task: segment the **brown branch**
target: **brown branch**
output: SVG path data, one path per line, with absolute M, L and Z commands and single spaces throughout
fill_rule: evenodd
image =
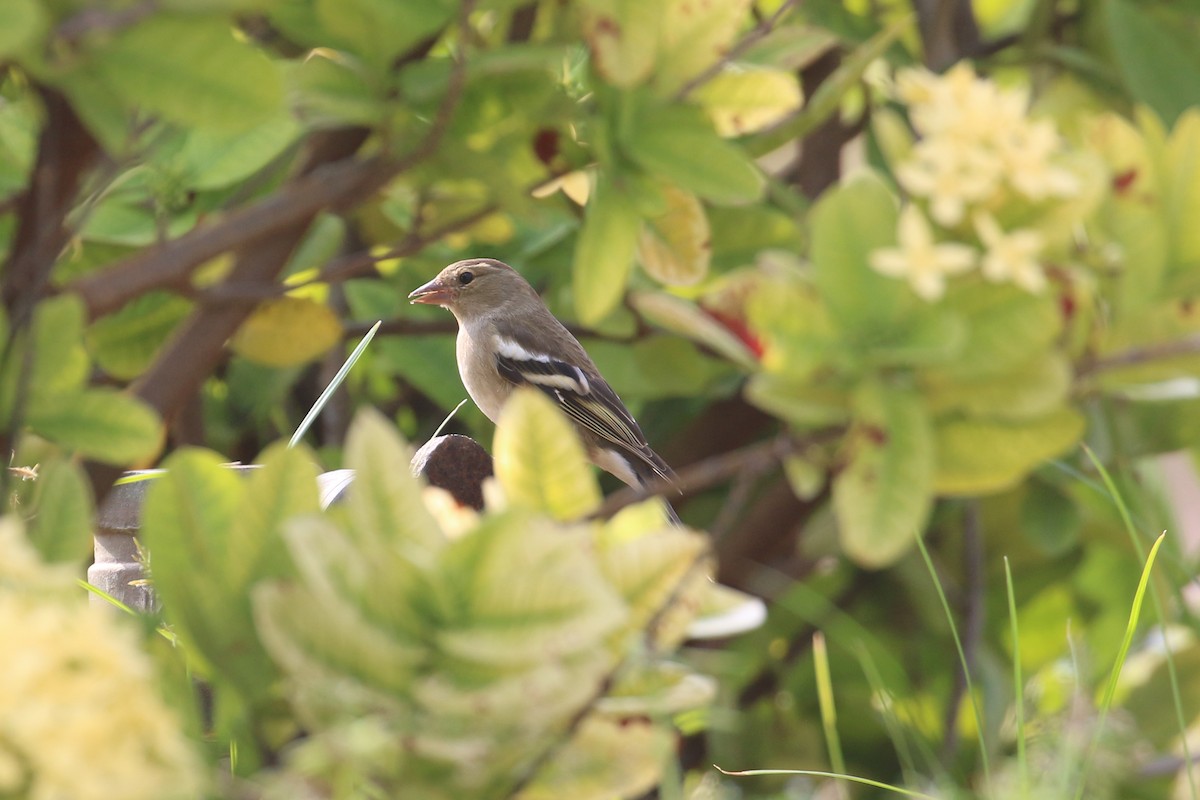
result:
M 651 497 L 672 497 L 678 495 L 689 495 L 718 484 L 733 477 L 747 473 L 760 474 L 775 467 L 785 458 L 809 447 L 834 441 L 843 431 L 838 427 L 805 435 L 783 434 L 771 439 L 754 443 L 745 447 L 700 461 L 678 470 L 674 481 L 658 480 L 639 489 L 627 488 L 613 494 L 589 517 L 593 519 L 608 519 L 623 508 Z
M 733 45 L 717 61 L 685 83 L 677 92 L 675 96 L 676 101 L 684 99 L 693 91 L 714 78 L 731 62 L 735 60 L 773 31 L 787 13 L 799 4 L 799 0 L 785 0 L 771 16 L 761 20 L 758 24 Z
M 963 627 L 962 642 L 965 666 L 960 664 L 955 670 L 952 689 L 943 718 L 944 732 L 942 759 L 944 764 L 952 764 L 958 749 L 958 721 L 961 704 L 967 689 L 967 673 L 976 669 L 978 652 L 983 638 L 985 593 L 985 557 L 978 499 L 967 500 L 964 510 L 963 543 Z M 984 724 L 983 720 L 977 720 L 979 726 Z

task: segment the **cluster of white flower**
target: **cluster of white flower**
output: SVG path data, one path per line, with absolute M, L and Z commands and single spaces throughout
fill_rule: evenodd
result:
M 0 795 L 40 800 L 97 800 L 112 797 L 150 799 L 199 796 L 204 789 L 200 762 L 175 717 L 155 691 L 152 664 L 138 646 L 134 633 L 105 609 L 89 607 L 68 570 L 42 564 L 13 520 L 0 520 L 0 613 L 0 642 L 4 642 L 3 679 L 0 683 Z
M 915 292 L 930 301 L 944 294 L 946 278 L 980 266 L 984 277 L 995 282 L 1011 282 L 1032 293 L 1046 286 L 1040 259 L 1044 246 L 1042 235 L 1031 229 L 1004 230 L 992 213 L 1011 201 L 1039 202 L 1074 195 L 1081 189 L 1077 176 L 1057 163 L 1064 146 L 1052 122 L 1028 118 L 1028 95 L 1021 89 L 1003 89 L 962 62 L 940 76 L 925 70 L 907 70 L 897 77 L 897 96 L 908 105 L 911 122 L 919 137 L 907 158 L 895 166 L 896 179 L 910 196 L 927 203 L 929 219 L 946 229 L 956 229 L 960 239 L 972 231 L 985 252 L 978 259 L 974 248 L 962 243 L 939 243 L 925 214 L 912 204 L 902 211 L 898 233 L 898 247 L 880 250 L 872 255 L 871 266 L 883 274 L 908 279 Z M 964 231 L 961 225 L 969 220 L 971 229 Z

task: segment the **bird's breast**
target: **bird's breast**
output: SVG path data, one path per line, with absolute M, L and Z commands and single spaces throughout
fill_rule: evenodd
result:
M 456 342 L 457 357 L 460 374 L 468 394 L 479 409 L 493 422 L 497 421 L 501 410 L 511 391 L 512 385 L 498 374 L 493 343 L 474 341 L 471 332 L 464 327 L 460 329 Z

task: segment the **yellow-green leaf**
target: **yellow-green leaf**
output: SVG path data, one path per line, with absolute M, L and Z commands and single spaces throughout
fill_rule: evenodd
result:
M 642 82 L 650 73 L 654 66 L 664 9 L 663 0 L 587 0 L 582 3 L 583 31 L 591 52 L 594 69 L 609 83 L 620 88 L 629 88 Z
M 624 291 L 635 251 L 641 220 L 633 205 L 614 185 L 607 175 L 601 174 L 586 206 L 584 223 L 576 244 L 573 275 L 573 287 L 576 313 L 583 324 L 594 325 L 604 318 L 616 305 Z
M 595 509 L 601 497 L 593 471 L 588 464 L 583 446 L 568 420 L 545 395 L 535 390 L 517 390 L 505 405 L 498 424 L 493 449 L 496 475 L 512 505 L 546 513 L 560 520 L 578 519 Z
M 137 377 L 150 365 L 161 346 L 175 328 L 187 315 L 192 306 L 189 301 L 172 293 L 152 291 L 135 298 L 119 310 L 96 321 L 87 330 L 86 341 L 99 367 L 112 377 L 127 380 Z
M 234 352 L 252 361 L 274 367 L 292 366 L 305 363 L 323 354 L 341 340 L 342 328 L 336 316 L 326 305 L 307 298 L 286 296 L 262 303 L 242 325 L 229 343 Z
M 34 36 L 38 35 L 45 26 L 46 15 L 41 5 L 33 0 L 8 0 L 0 5 L 0 56 L 9 56 L 26 46 Z
M 654 79 L 655 86 L 664 95 L 673 94 L 719 59 L 725 56 L 744 23 L 749 19 L 750 0 L 668 0 L 663 26 L 659 63 Z
M 637 252 L 639 260 L 646 272 L 662 283 L 670 285 L 691 285 L 701 280 L 708 272 L 711 254 L 711 234 L 703 206 L 693 194 L 668 185 L 662 188 L 667 207 L 664 212 L 646 220 L 639 236 Z
M 18 511 L 28 518 L 27 535 L 46 561 L 68 561 L 77 563 L 92 550 L 92 529 L 93 500 L 90 486 L 79 464 L 65 459 L 57 459 L 51 462 L 39 465 L 36 476 L 30 479 L 32 490 Z M 25 483 L 17 488 L 25 489 Z
M 1060 454 L 1078 442 L 1086 427 L 1082 415 L 1072 409 L 1062 409 L 1038 418 L 1016 421 L 969 419 L 956 419 L 939 422 L 935 430 L 937 456 L 935 488 L 939 494 L 973 495 L 1001 491 L 1015 484 L 1043 462 Z
M 744 135 L 766 129 L 799 108 L 804 99 L 796 76 L 790 72 L 773 68 L 744 65 L 730 65 L 699 89 L 695 96 L 712 118 L 718 133 L 727 137 Z
M 931 381 L 925 388 L 932 412 L 961 411 L 973 416 L 1015 419 L 1041 416 L 1054 410 L 1064 403 L 1071 388 L 1072 374 L 1071 365 L 1062 354 L 1047 352 L 1011 371 L 995 375 L 960 381 Z
M 855 420 L 844 442 L 844 464 L 832 483 L 833 503 L 843 548 L 849 557 L 864 567 L 879 568 L 891 564 L 911 548 L 922 531 L 932 506 L 933 494 L 933 441 L 930 422 L 919 395 L 896 388 L 870 384 L 864 387 L 854 399 Z
M 641 314 L 654 324 L 691 339 L 712 349 L 745 369 L 756 369 L 758 365 L 756 356 L 750 348 L 727 328 L 691 302 L 664 292 L 639 291 L 631 293 L 630 304 Z

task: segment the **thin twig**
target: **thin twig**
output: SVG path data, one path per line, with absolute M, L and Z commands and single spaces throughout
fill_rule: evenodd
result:
M 1103 372 L 1144 364 L 1155 361 L 1184 356 L 1200 354 L 1200 334 L 1194 334 L 1175 340 L 1138 347 L 1096 359 L 1080 368 L 1076 376 L 1080 378 L 1088 378 Z
M 689 80 L 676 92 L 675 100 L 681 100 L 687 97 L 690 93 L 718 75 L 729 63 L 737 59 L 755 44 L 772 32 L 786 14 L 799 4 L 799 0 L 785 0 L 771 16 L 761 21 L 738 41 L 731 46 L 727 52 L 713 64 Z
M 607 519 L 625 507 L 651 497 L 669 497 L 692 494 L 720 483 L 744 472 L 760 474 L 774 467 L 787 457 L 810 446 L 832 442 L 843 432 L 841 428 L 832 428 L 805 435 L 783 434 L 769 440 L 757 442 L 737 450 L 711 457 L 678 470 L 674 481 L 658 480 L 638 489 L 628 488 L 612 494 L 590 518 Z

